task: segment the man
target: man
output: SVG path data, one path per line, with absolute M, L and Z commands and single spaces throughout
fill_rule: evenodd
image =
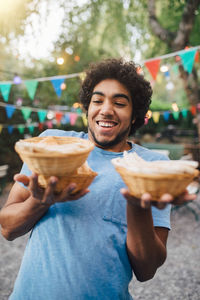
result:
M 26 165 L 23 166 L 21 173 L 15 176 L 16 182 L 13 187 L 6 203 L 0 214 L 0 221 L 4 237 L 11 240 L 32 230 L 24 255 L 19 273 L 10 299 L 15 300 L 98 299 L 131 299 L 128 290 L 128 285 L 131 280 L 133 271 L 138 280 L 144 281 L 152 278 L 158 267 L 162 265 L 166 258 L 166 245 L 168 233 L 170 226 L 170 207 L 167 203 L 181 203 L 194 198 L 184 193 L 180 199 L 174 199 L 168 194 L 163 195 L 159 204 L 159 210 L 149 194 L 144 194 L 141 199 L 136 199 L 130 195 L 119 175 L 111 164 L 111 159 L 122 156 L 124 151 L 135 152 L 147 161 L 168 159 L 164 156 L 128 141 L 128 136 L 134 133 L 136 129 L 143 125 L 145 116 L 150 104 L 152 92 L 150 85 L 138 72 L 134 63 L 115 59 L 110 59 L 91 66 L 81 87 L 80 99 L 88 115 L 88 134 L 81 132 L 54 130 L 46 130 L 41 136 L 53 135 L 58 136 L 75 136 L 91 140 L 96 146 L 88 158 L 88 165 L 99 174 L 88 189 L 73 195 L 71 193 L 76 184 L 69 185 L 58 195 L 53 194 L 58 178 L 52 176 L 45 191 L 38 186 L 36 174 L 31 174 Z

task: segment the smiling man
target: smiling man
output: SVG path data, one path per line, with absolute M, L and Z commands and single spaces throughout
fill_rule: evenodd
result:
M 89 190 L 83 190 L 74 195 L 70 194 L 75 187 L 74 183 L 69 185 L 59 194 L 54 193 L 57 181 L 57 177 L 51 177 L 45 191 L 38 186 L 37 174 L 32 174 L 25 163 L 20 173 L 15 176 L 16 182 L 13 187 L 6 203 L 0 213 L 0 223 L 2 227 L 2 233 L 6 239 L 12 240 L 30 231 L 30 236 L 10 300 L 61 300 L 68 299 L 72 300 L 103 299 L 132 299 L 127 288 L 134 274 L 138 280 L 143 281 L 151 279 L 159 266 L 163 264 L 166 258 L 166 245 L 168 233 L 170 226 L 170 207 L 167 203 L 180 203 L 194 198 L 185 194 L 180 199 L 173 199 L 171 195 L 166 194 L 161 197 L 158 208 L 149 194 L 144 194 L 140 200 L 130 195 L 121 178 L 111 163 L 112 158 L 123 156 L 123 151 L 135 152 L 147 161 L 168 159 L 166 157 L 128 141 L 128 136 L 133 133 L 144 124 L 144 119 L 150 105 L 152 92 L 150 84 L 142 76 L 137 73 L 137 68 L 133 62 L 125 62 L 121 59 L 111 59 L 93 65 L 87 70 L 85 79 L 80 90 L 80 99 L 88 115 L 88 133 L 71 131 L 49 130 L 43 132 L 41 136 L 74 136 L 90 140 L 96 145 L 88 158 L 88 163 L 91 168 L 98 173 Z

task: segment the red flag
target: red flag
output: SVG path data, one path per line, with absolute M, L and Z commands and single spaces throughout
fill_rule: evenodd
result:
M 199 52 L 197 50 L 195 57 L 195 62 L 199 62 Z
M 160 59 L 156 59 L 154 60 L 153 60 L 145 62 L 145 65 L 151 74 L 154 80 L 156 80 L 157 74 L 159 70 L 160 63 Z
M 62 118 L 63 114 L 62 112 L 57 112 L 56 111 L 55 116 L 57 123 L 60 123 Z

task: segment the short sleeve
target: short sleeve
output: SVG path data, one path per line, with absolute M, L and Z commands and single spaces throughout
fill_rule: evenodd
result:
M 171 229 L 170 218 L 171 209 L 171 205 L 169 204 L 163 209 L 159 209 L 155 207 L 152 207 L 152 211 L 153 221 L 154 227 L 165 227 L 169 229 Z

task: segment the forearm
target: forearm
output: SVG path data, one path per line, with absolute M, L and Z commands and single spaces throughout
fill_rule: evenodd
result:
M 4 207 L 0 212 L 0 223 L 2 228 L 1 229 L 2 234 L 6 239 L 11 240 L 12 240 L 26 233 L 31 230 L 38 220 L 45 214 L 49 207 L 50 206 L 40 204 L 40 202 L 36 199 L 34 199 L 31 195 L 26 201 L 18 203 L 14 203 Z
M 127 235 L 127 250 L 131 265 L 136 276 L 138 280 L 143 281 L 150 279 L 153 277 L 158 267 L 163 264 L 166 258 L 166 250 L 165 246 L 159 238 L 156 233 L 153 224 L 151 209 L 144 209 L 133 205 L 128 202 L 127 205 L 127 224 L 128 228 Z

